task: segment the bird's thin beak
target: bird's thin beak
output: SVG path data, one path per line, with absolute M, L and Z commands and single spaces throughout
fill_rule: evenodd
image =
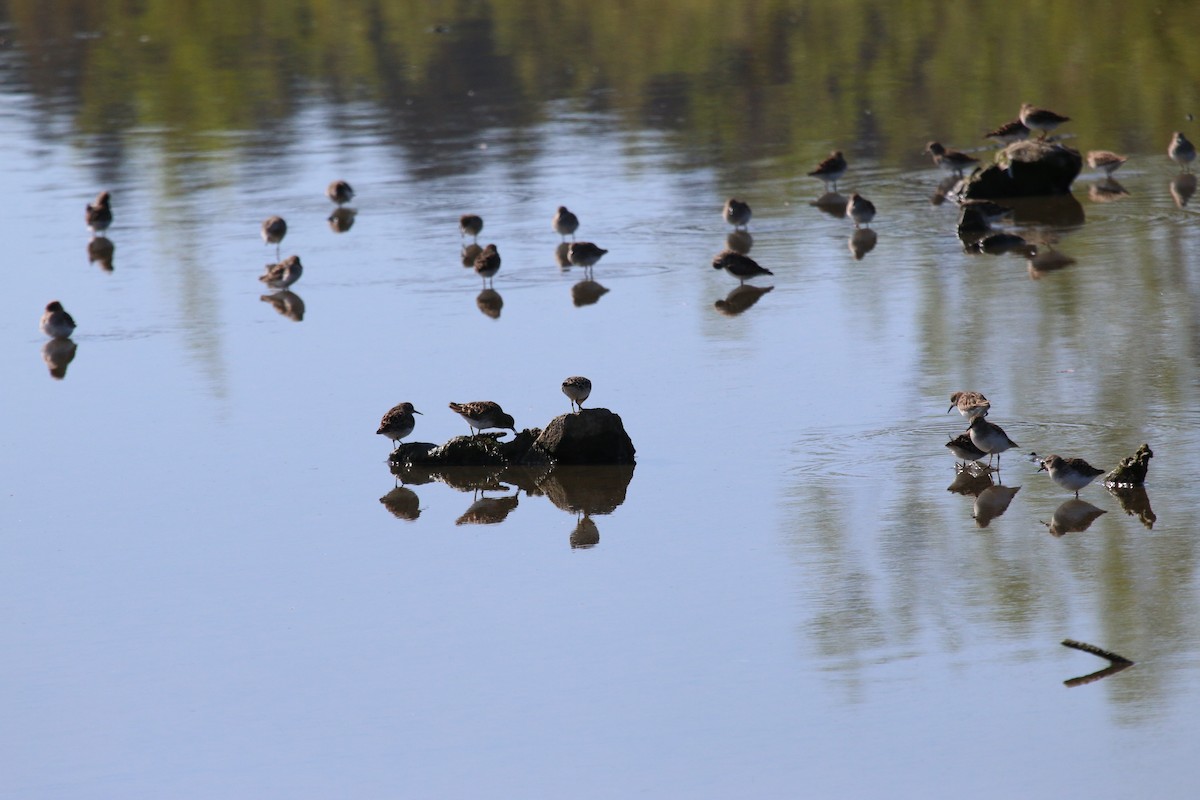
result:
M 418 411 L 414 409 L 413 412 L 413 413 L 418 414 L 422 414 L 423 416 L 422 412 Z
M 1046 465 L 1045 461 L 1041 462 L 1039 466 L 1038 471 L 1048 471 Z
M 948 409 L 947 413 L 955 408 L 955 406 L 953 403 Z

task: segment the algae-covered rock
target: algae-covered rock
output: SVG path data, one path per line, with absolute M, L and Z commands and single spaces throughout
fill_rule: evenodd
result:
M 1134 455 L 1123 459 L 1117 467 L 1105 476 L 1104 481 L 1106 485 L 1137 487 L 1143 485 L 1148 471 L 1149 460 L 1154 456 L 1148 445 L 1144 443 L 1138 449 Z
M 1057 195 L 1069 193 L 1071 185 L 1082 169 L 1083 159 L 1078 151 L 1058 143 L 1051 143 L 1040 140 L 1028 140 L 1011 144 L 1001 152 L 998 163 L 979 170 L 966 180 L 959 191 L 963 199 L 983 198 L 987 199 Z

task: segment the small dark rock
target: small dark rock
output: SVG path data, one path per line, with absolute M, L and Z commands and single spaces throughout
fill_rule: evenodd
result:
M 574 413 L 561 415 L 552 420 L 541 433 L 534 444 L 534 450 L 545 454 L 552 462 L 562 464 L 634 464 L 635 450 L 619 416 L 605 408 L 590 408 Z

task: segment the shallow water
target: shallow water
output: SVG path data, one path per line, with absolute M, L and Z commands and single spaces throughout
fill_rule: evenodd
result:
M 1194 784 L 1200 604 L 1195 573 L 1198 346 L 1197 214 L 1174 201 L 1164 143 L 1190 106 L 1116 121 L 1094 114 L 1092 94 L 1030 84 L 1020 91 L 1080 120 L 1066 144 L 1127 150 L 1118 199 L 1091 191 L 1098 179 L 1085 170 L 1074 188 L 1082 225 L 1024 206 L 1009 229 L 1075 260 L 1066 268 L 1040 273 L 1019 256 L 968 255 L 954 234 L 954 205 L 930 202 L 940 178 L 919 151 L 944 119 L 952 146 L 975 146 L 977 127 L 1007 120 L 1022 97 L 919 117 L 881 113 L 867 134 L 838 87 L 813 88 L 798 74 L 709 75 L 715 96 L 699 97 L 690 63 L 675 78 L 649 54 L 645 96 L 603 70 L 592 84 L 529 86 L 510 41 L 512 19 L 499 4 L 491 23 L 453 19 L 448 40 L 423 34 L 440 65 L 478 38 L 494 48 L 443 79 L 342 97 L 357 68 L 336 67 L 258 125 L 215 125 L 181 99 L 173 117 L 137 119 L 95 100 L 130 78 L 93 61 L 115 35 L 111 20 L 62 39 L 7 27 L 3 66 L 8 281 L 0 300 L 0 370 L 6 376 L 0 578 L 4 748 L 0 796 L 584 796 L 780 797 L 807 794 L 994 797 L 1181 793 Z M 492 398 L 530 428 L 569 410 L 558 384 L 573 373 L 593 379 L 592 405 L 619 413 L 639 452 L 633 475 L 562 476 L 566 489 L 512 474 L 396 484 L 378 417 L 404 399 L 422 411 L 412 439 L 439 442 L 468 431 L 446 403 Z M 1058 451 L 1109 469 L 1145 441 L 1155 449 L 1141 517 L 1097 484 L 1079 494 L 1103 513 L 1084 530 L 1055 535 L 1079 509 L 1027 456 Z M 1017 447 L 1003 455 L 999 485 L 962 495 L 945 441 L 966 426 L 946 405 L 955 389 L 981 389 Z M 865 193 L 879 207 L 874 248 L 856 260 L 848 221 L 813 206 L 823 187 L 803 173 L 838 145 L 852 163 L 838 189 Z M 710 264 L 730 233 L 719 212 L 731 194 L 753 205 L 751 256 L 776 273 L 751 294 Z M 300 254 L 305 268 L 284 315 L 263 299 L 261 220 L 278 212 L 290 223 L 280 254 Z M 609 249 L 588 287 L 580 270 L 559 268 L 550 220 L 560 203 L 580 214 L 579 236 Z M 478 212 L 504 260 L 491 296 L 462 264 L 458 215 Z M 80 323 L 64 379 L 49 376 L 36 317 L 58 298 Z M 113 270 L 90 263 L 81 207 L 103 187 L 114 192 Z M 1085 686 L 1062 685 L 1108 664 L 1059 642 L 1084 640 L 1134 660 L 1134 667 Z M 353 227 L 333 233 L 323 187 L 342 176 L 357 189 Z M 824 121 L 797 112 L 782 130 L 770 97 L 798 94 L 832 104 Z M 1150 28 L 1129 46 L 1168 70 L 1176 32 Z M 727 96 L 770 109 L 754 137 L 720 114 Z M 921 93 L 899 66 L 854 97 Z M 61 64 L 54 84 L 32 65 L 34 56 L 92 67 L 81 90 Z M 606 65 L 604 16 L 595 10 L 588 41 Z M 755 17 L 727 36 L 755 41 L 771 27 Z M 133 72 L 155 98 L 171 94 L 144 66 Z M 574 490 L 600 497 L 590 514 L 562 498 Z M 216 105 L 237 120 L 238 89 Z M 451 91 L 491 74 L 476 97 Z M 1067 74 L 1066 55 L 1044 73 Z

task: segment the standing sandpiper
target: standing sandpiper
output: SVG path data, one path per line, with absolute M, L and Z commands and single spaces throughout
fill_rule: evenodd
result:
M 495 244 L 488 244 L 481 253 L 477 255 L 474 261 L 474 270 L 483 280 L 485 288 L 501 267 L 501 258 Z
M 552 223 L 554 231 L 559 233 L 563 240 L 569 235 L 574 240 L 575 232 L 579 226 L 579 218 L 565 206 L 559 206 L 553 218 Z
M 356 194 L 348 182 L 339 179 L 330 183 L 326 192 L 328 198 L 339 206 L 341 206 L 351 201 Z
M 562 384 L 562 391 L 568 397 L 571 402 L 573 412 L 578 406 L 578 410 L 582 410 L 582 402 L 589 397 L 592 386 L 592 382 L 588 378 L 581 376 L 572 376 L 564 380 Z
M 1126 157 L 1110 151 L 1089 151 L 1086 156 L 1087 162 L 1090 168 L 1103 171 L 1108 178 L 1129 159 Z
M 471 235 L 474 241 L 477 238 L 483 227 L 483 221 L 480 216 L 472 214 L 465 214 L 460 217 L 460 233 L 462 236 Z
M 872 202 L 857 193 L 853 193 L 847 203 L 846 210 L 846 216 L 854 222 L 856 228 L 869 225 L 876 215 L 876 208 Z
M 1024 103 L 1021 107 L 1019 117 L 1021 122 L 1031 130 L 1037 129 L 1042 131 L 1041 139 L 1045 139 L 1048 133 L 1063 123 L 1071 119 L 1048 109 L 1038 108 L 1029 103 Z
M 52 301 L 46 306 L 40 321 L 41 331 L 53 339 L 65 339 L 71 336 L 76 327 L 75 322 L 59 301 Z
M 1019 119 L 1015 119 L 1002 125 L 991 131 L 985 134 L 984 138 L 992 139 L 1004 145 L 1010 144 L 1028 139 L 1031 132 L 1029 128 Z
M 291 286 L 302 276 L 303 268 L 298 256 L 293 255 L 276 264 L 267 265 L 267 272 L 258 278 L 270 287 L 281 289 Z
M 986 421 L 981 415 L 973 418 L 969 427 L 968 433 L 973 444 L 989 455 L 989 466 L 992 454 L 996 456 L 997 468 L 999 468 L 999 453 L 1018 445 L 1013 442 L 999 426 Z
M 110 202 L 110 192 L 102 191 L 93 203 L 87 204 L 85 215 L 87 225 L 92 231 L 94 235 L 103 235 L 113 220 Z
M 1182 172 L 1190 172 L 1190 164 L 1196 157 L 1196 146 L 1188 140 L 1182 132 L 1177 131 L 1172 134 L 1172 138 L 1167 151 L 1170 158 L 1180 165 Z
M 499 404 L 491 401 L 477 401 L 459 404 L 454 402 L 449 403 L 449 408 L 460 415 L 470 426 L 473 436 L 478 431 L 490 428 L 502 428 L 509 429 L 516 433 L 515 422 L 512 416 L 504 412 Z
M 723 218 L 727 223 L 732 225 L 737 229 L 744 229 L 747 227 L 752 215 L 751 207 L 747 203 L 735 198 L 730 198 L 726 201 L 723 211 Z
M 399 446 L 400 441 L 415 429 L 415 419 L 414 415 L 423 413 L 416 410 L 411 402 L 404 402 L 395 406 L 384 414 L 377 432 L 390 438 L 395 444 L 393 449 Z
M 831 182 L 835 193 L 837 189 L 837 182 L 847 170 L 847 163 L 841 150 L 834 152 L 827 158 L 820 162 L 814 170 L 807 173 L 809 176 L 816 177 L 824 183 L 827 191 Z
M 970 420 L 987 415 L 990 409 L 990 402 L 982 393 L 975 391 L 961 391 L 953 393 L 950 397 L 951 404 L 946 413 L 957 408 L 961 415 Z
M 286 235 L 287 231 L 287 223 L 281 216 L 271 216 L 262 223 L 261 230 L 261 234 L 265 244 L 275 244 L 277 249 L 276 257 L 279 258 L 279 245 Z
M 567 255 L 570 264 L 590 269 L 609 251 L 589 242 L 573 242 L 568 246 Z
M 748 279 L 763 275 L 770 276 L 774 274 L 770 271 L 761 267 L 758 263 L 749 257 L 732 250 L 725 250 L 718 254 L 712 262 L 714 269 L 723 269 L 743 283 Z
M 1065 458 L 1052 454 L 1040 462 L 1039 471 L 1045 470 L 1057 484 L 1070 491 L 1074 491 L 1077 499 L 1080 490 L 1090 484 L 1094 479 L 1103 474 L 1104 470 L 1095 468 L 1083 459 L 1079 458 Z
M 941 143 L 934 141 L 928 143 L 925 153 L 932 155 L 935 166 L 961 177 L 964 169 L 970 168 L 979 163 L 979 160 L 967 154 L 957 150 L 948 150 Z

